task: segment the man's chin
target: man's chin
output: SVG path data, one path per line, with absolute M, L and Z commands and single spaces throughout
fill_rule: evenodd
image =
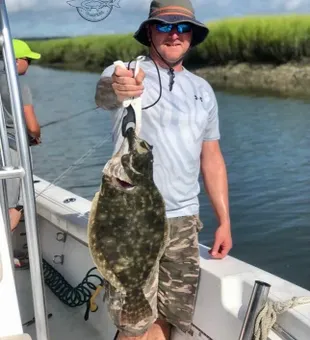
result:
M 165 51 L 162 55 L 166 60 L 172 63 L 177 61 L 183 56 L 184 52 L 182 51 Z

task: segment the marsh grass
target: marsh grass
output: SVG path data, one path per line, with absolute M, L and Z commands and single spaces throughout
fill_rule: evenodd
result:
M 252 16 L 240 18 L 231 18 L 209 23 L 210 33 L 205 42 L 191 51 L 186 59 L 186 65 L 192 67 L 215 65 L 224 65 L 228 63 L 238 63 L 242 62 L 279 64 L 304 61 L 310 59 L 310 15 L 280 15 L 275 16 Z M 59 64 L 68 65 L 73 64 L 79 68 L 100 70 L 119 59 L 124 61 L 133 59 L 135 56 L 146 53 L 147 49 L 136 41 L 131 34 L 118 35 L 83 36 L 81 37 L 40 41 L 27 41 L 32 49 L 41 53 L 42 57 L 39 64 Z

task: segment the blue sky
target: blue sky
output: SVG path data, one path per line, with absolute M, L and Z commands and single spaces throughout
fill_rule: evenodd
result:
M 23 37 L 40 36 L 60 36 L 67 35 L 71 36 L 93 34 L 126 33 L 135 31 L 143 19 L 147 17 L 150 0 L 119 0 L 120 8 L 114 8 L 109 16 L 104 20 L 97 22 L 91 22 L 84 19 L 79 15 L 76 9 L 68 4 L 66 0 L 6 0 L 12 33 L 13 37 L 21 36 Z M 301 13 L 310 13 L 310 0 L 192 0 L 195 7 L 197 18 L 202 21 L 207 22 L 211 20 L 234 16 L 242 16 L 250 14 Z M 74 0 L 78 1 L 91 2 L 88 0 Z M 92 2 L 99 2 L 104 0 L 94 0 Z

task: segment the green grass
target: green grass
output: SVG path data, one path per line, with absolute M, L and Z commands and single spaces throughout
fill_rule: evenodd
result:
M 224 65 L 230 62 L 241 63 L 239 62 L 281 64 L 289 62 L 298 62 L 310 59 L 310 14 L 308 15 L 255 16 L 227 19 L 209 23 L 210 33 L 204 43 L 192 50 L 186 61 L 186 65 L 192 67 L 215 65 Z M 99 70 L 109 65 L 118 59 L 123 60 L 130 60 L 140 54 L 146 53 L 146 49 L 132 38 L 132 34 L 120 35 L 85 36 L 81 37 L 40 41 L 27 41 L 32 49 L 42 54 L 40 64 L 75 65 L 79 68 Z

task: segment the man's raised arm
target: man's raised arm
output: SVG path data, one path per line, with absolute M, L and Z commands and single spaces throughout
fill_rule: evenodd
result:
M 112 86 L 112 78 L 103 76 L 104 77 L 101 77 L 97 84 L 96 88 L 95 101 L 97 106 L 102 108 L 106 110 L 113 110 L 119 107 L 121 104 L 118 100 L 116 95 Z
M 140 96 L 143 92 L 144 88 L 142 83 L 145 76 L 144 71 L 140 68 L 138 74 L 135 79 L 134 76 L 133 70 L 122 69 L 118 66 L 114 69 L 114 65 L 111 65 L 103 72 L 100 79 L 97 84 L 96 88 L 95 101 L 98 107 L 100 107 L 106 110 L 113 110 L 119 108 L 124 100 L 124 99 L 132 97 L 136 97 Z

